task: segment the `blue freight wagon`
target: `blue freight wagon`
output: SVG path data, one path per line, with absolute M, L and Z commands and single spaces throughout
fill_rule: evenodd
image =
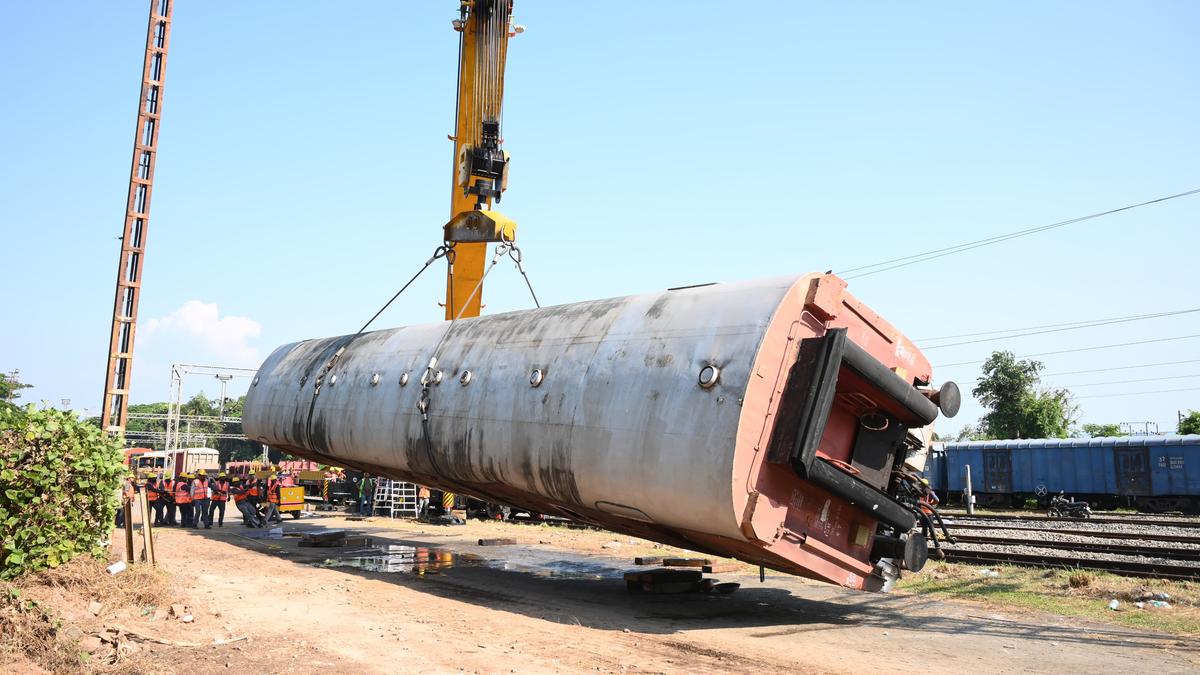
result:
M 1126 505 L 1148 512 L 1181 511 L 1192 513 L 1200 512 L 1200 435 L 1138 436 L 1082 439 L 1030 439 L 947 443 L 930 453 L 924 473 L 943 500 L 958 501 L 965 487 L 965 467 L 970 465 L 972 489 L 980 506 L 1005 507 L 1021 506 L 1029 499 L 1036 499 L 1042 505 L 1059 492 L 1109 508 Z

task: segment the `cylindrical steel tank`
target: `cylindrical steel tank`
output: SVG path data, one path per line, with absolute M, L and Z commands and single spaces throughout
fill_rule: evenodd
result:
M 886 507 L 889 468 L 902 451 L 861 440 L 925 411 L 925 398 L 906 403 L 858 381 L 864 378 L 836 365 L 825 398 L 813 399 L 802 343 L 816 345 L 839 331 L 850 349 L 866 355 L 902 388 L 930 381 L 930 365 L 905 337 L 846 292 L 844 282 L 832 275 L 816 275 L 702 286 L 294 343 L 276 349 L 260 368 L 245 401 L 243 420 L 246 436 L 292 454 L 560 516 L 857 588 L 877 589 L 883 582 L 869 551 Z M 843 491 L 841 475 L 819 477 L 832 466 L 855 484 Z M 803 433 L 817 435 L 800 459 Z M 799 413 L 800 400 L 816 400 L 814 411 Z M 912 521 L 888 525 L 897 532 Z

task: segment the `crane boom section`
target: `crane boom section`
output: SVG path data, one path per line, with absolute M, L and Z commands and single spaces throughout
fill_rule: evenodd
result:
M 493 201 L 499 201 L 506 184 L 508 161 L 502 147 L 503 86 L 508 39 L 514 33 L 511 21 L 512 0 L 461 0 L 460 18 L 452 23 L 460 35 L 460 46 L 453 174 L 451 220 L 473 211 L 489 209 Z M 445 319 L 480 316 L 482 289 L 477 289 L 484 274 L 487 241 L 456 241 L 448 225 L 446 241 L 455 243 L 455 256 L 447 277 Z

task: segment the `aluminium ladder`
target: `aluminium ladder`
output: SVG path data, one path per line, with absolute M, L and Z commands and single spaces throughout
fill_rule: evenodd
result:
M 392 518 L 399 517 L 409 517 L 414 518 L 418 515 L 417 510 L 417 488 L 416 484 L 383 478 L 378 478 L 376 487 L 372 512 L 377 515 L 385 515 Z

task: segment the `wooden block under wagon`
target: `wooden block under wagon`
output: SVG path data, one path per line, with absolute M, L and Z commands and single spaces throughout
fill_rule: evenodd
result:
M 667 567 L 695 567 L 697 568 L 712 565 L 712 561 L 708 559 L 696 558 L 663 558 L 661 564 Z

